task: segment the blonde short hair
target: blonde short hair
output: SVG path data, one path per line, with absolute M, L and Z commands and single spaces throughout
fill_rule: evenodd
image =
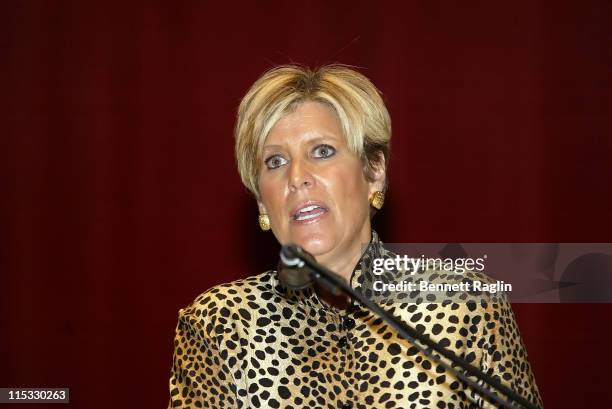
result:
M 347 66 L 334 64 L 324 66 L 314 70 L 294 65 L 278 66 L 266 72 L 253 84 L 240 103 L 234 132 L 235 140 L 235 154 L 239 171 L 243 184 L 259 199 L 258 179 L 262 164 L 262 151 L 266 137 L 278 120 L 295 109 L 300 104 L 306 101 L 320 102 L 332 108 L 338 117 L 349 148 L 363 160 L 365 177 L 371 180 L 373 167 L 379 164 L 382 156 L 388 165 L 391 130 L 391 122 L 389 114 L 378 90 L 365 76 Z

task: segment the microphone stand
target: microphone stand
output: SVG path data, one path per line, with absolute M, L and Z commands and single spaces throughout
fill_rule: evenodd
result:
M 418 350 L 478 392 L 505 408 L 512 409 L 518 409 L 522 408 L 535 409 L 539 408 L 500 382 L 469 363 L 451 351 L 441 346 L 426 335 L 420 333 L 397 317 L 386 311 L 377 304 L 355 290 L 339 275 L 316 262 L 311 256 L 300 247 L 295 245 L 287 245 L 282 247 L 280 254 L 281 261 L 287 266 L 301 268 L 305 266 L 309 268 L 310 275 L 314 281 L 335 295 L 345 294 L 366 307 L 377 315 L 397 331 L 400 336 L 414 345 Z M 466 373 L 478 379 L 478 381 L 500 392 L 509 399 L 504 399 L 489 389 L 469 378 Z M 463 368 L 465 372 L 461 372 L 442 360 L 433 351 L 448 359 L 454 365 Z

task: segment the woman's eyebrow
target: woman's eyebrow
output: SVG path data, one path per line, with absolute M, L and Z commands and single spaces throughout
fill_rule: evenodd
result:
M 264 150 L 269 149 L 280 149 L 283 147 L 280 145 L 276 145 L 272 144 L 274 145 L 264 145 L 263 148 Z
M 310 143 L 314 143 L 331 140 L 335 141 L 339 140 L 337 139 L 339 138 L 333 135 L 326 134 L 318 136 L 312 138 L 307 141 Z
M 320 133 L 316 135 L 311 137 L 306 137 L 305 143 L 312 144 L 324 141 L 338 141 L 339 137 L 331 133 L 327 133 L 321 134 Z M 279 144 L 265 144 L 262 149 L 263 151 L 272 150 L 279 150 L 284 148 L 284 146 Z

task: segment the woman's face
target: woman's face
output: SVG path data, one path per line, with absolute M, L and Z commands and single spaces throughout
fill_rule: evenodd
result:
M 366 181 L 360 158 L 350 151 L 343 136 L 340 122 L 332 109 L 318 102 L 304 102 L 293 112 L 280 119 L 269 133 L 264 144 L 262 168 L 260 172 L 259 185 L 261 199 L 258 203 L 261 212 L 269 215 L 272 230 L 280 244 L 294 243 L 301 246 L 316 257 L 319 262 L 326 264 L 359 251 L 370 239 L 369 197 L 374 192 L 382 189 L 384 182 L 384 163 L 376 173 L 374 182 Z

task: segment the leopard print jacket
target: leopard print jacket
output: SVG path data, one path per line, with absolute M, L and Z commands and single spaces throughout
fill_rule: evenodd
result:
M 213 287 L 197 297 L 189 307 L 180 310 L 174 345 L 174 356 L 170 382 L 170 408 L 488 408 L 494 406 L 423 354 L 407 341 L 401 338 L 379 318 L 355 303 L 346 309 L 337 309 L 321 301 L 313 289 L 292 291 L 280 285 L 276 270 Z M 494 377 L 538 406 L 543 407 L 510 304 L 504 298 L 477 302 L 448 301 L 414 298 L 410 300 L 394 300 L 383 306 L 416 329 Z M 371 242 L 351 277 L 351 287 L 370 295 L 372 275 L 369 268 L 374 257 L 392 257 L 373 231 Z M 428 270 L 426 279 L 434 281 L 445 275 Z M 470 273 L 466 278 L 484 280 L 488 278 Z

